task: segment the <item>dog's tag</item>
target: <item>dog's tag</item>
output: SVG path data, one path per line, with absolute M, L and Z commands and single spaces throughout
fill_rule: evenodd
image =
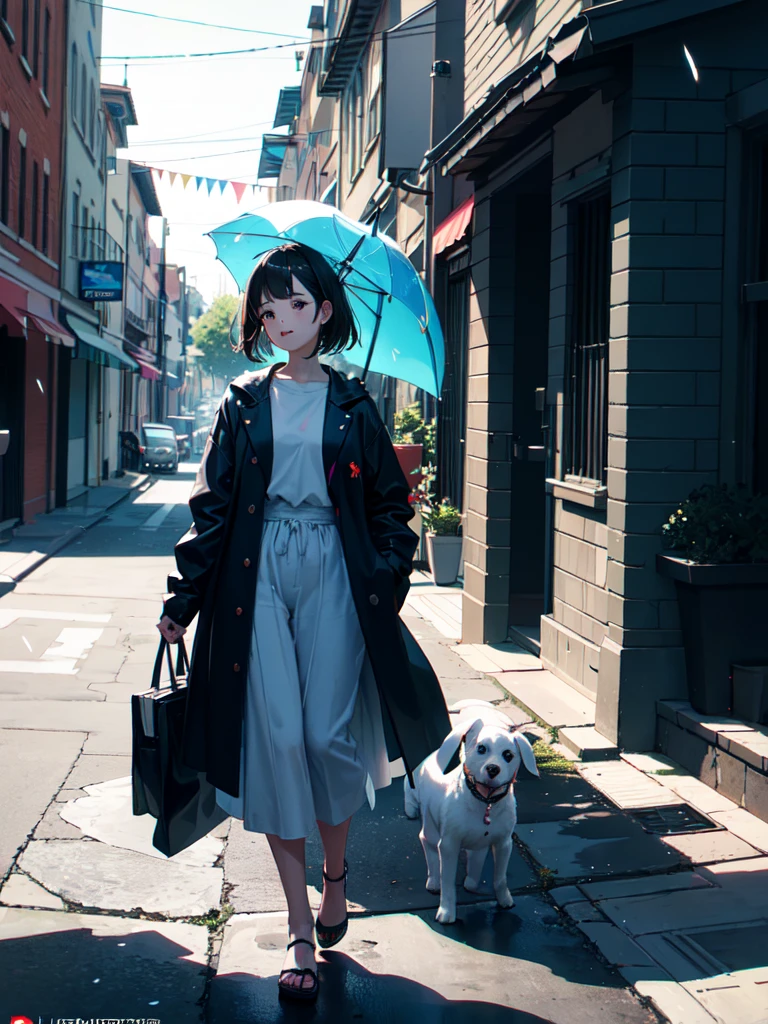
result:
M 491 805 L 490 803 L 486 806 L 484 819 L 484 824 L 490 825 L 490 813 Z

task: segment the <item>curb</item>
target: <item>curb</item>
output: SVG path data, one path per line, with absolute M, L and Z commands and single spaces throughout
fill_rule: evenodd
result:
M 0 582 L 0 596 L 11 592 L 17 583 L 22 581 L 49 559 L 78 538 L 83 536 L 88 530 L 102 522 L 114 508 L 121 504 L 146 483 L 151 478 L 147 473 L 138 478 L 134 485 L 125 489 L 125 493 L 119 496 L 111 505 L 107 506 L 86 525 L 74 526 L 52 541 L 49 548 L 46 552 L 40 552 L 38 557 L 26 565 L 17 575 L 5 577 Z

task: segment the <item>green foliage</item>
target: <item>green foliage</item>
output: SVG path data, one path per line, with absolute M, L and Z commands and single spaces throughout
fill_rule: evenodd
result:
M 462 523 L 462 516 L 460 511 L 449 503 L 447 497 L 437 501 L 432 489 L 436 476 L 434 465 L 430 464 L 425 466 L 422 481 L 414 490 L 416 501 L 420 511 L 422 524 L 428 532 L 440 536 L 455 536 L 459 534 Z
M 533 744 L 533 750 L 540 773 L 545 774 L 575 774 L 573 763 L 556 751 L 542 739 L 537 739 Z
M 191 331 L 195 346 L 203 352 L 201 361 L 205 369 L 220 377 L 232 377 L 246 369 L 246 361 L 242 353 L 234 353 L 230 339 L 230 329 L 238 310 L 239 300 L 233 295 L 222 295 L 215 299 L 209 310 L 200 317 L 194 324 Z
M 750 494 L 746 488 L 732 488 L 725 485 L 706 485 L 690 494 L 672 513 L 661 529 L 665 548 L 679 552 L 687 559 L 698 564 L 724 564 L 761 562 L 768 561 L 768 496 Z
M 419 403 L 417 402 L 396 412 L 394 418 L 394 430 L 393 439 L 394 443 L 407 444 L 422 444 L 422 465 L 426 466 L 435 461 L 436 455 L 436 424 L 435 419 L 426 424 L 421 415 Z

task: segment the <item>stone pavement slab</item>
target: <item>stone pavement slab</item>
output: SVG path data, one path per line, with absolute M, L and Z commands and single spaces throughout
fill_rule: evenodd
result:
M 19 867 L 51 892 L 85 908 L 98 908 L 110 911 L 141 911 L 173 917 L 183 917 L 203 915 L 220 905 L 223 876 L 222 868 L 174 863 L 170 860 L 162 860 L 129 850 L 114 848 L 94 840 L 32 840 L 19 859 Z
M 580 775 L 604 794 L 615 804 L 622 809 L 668 806 L 681 803 L 680 798 L 673 792 L 624 761 L 617 761 L 608 763 L 579 765 L 578 770 Z
M 3 961 L 3 982 L 0 986 L 0 1021 L 21 1013 L 35 1021 L 64 1018 L 156 1018 L 164 1024 L 200 1024 L 200 1000 L 205 990 L 208 931 L 203 927 L 183 923 L 151 922 L 96 915 L 1 908 L 0 913 L 0 945 Z
M 662 842 L 679 852 L 694 864 L 706 864 L 730 860 L 740 860 L 761 855 L 759 851 L 727 831 L 712 831 L 662 837 Z
M 14 870 L 0 889 L 0 904 L 7 906 L 42 909 L 67 910 L 66 905 L 60 898 L 50 893 L 36 882 L 20 872 Z
M 542 665 L 537 657 L 512 643 L 501 643 L 497 644 L 460 644 L 450 648 L 470 665 L 479 671 L 486 673 L 491 673 L 515 671 L 543 671 Z
M 85 737 L 82 732 L 41 731 L 43 729 L 1 728 L 0 733 L 0 804 L 3 826 L 0 830 L 0 878 L 7 873 L 17 852 L 42 817 L 52 797 L 67 777 L 80 751 Z
M 768 1001 L 765 994 L 768 983 L 768 967 L 755 970 L 735 972 L 706 979 L 683 983 L 683 989 L 692 995 L 717 1021 L 721 1021 L 725 1024 L 765 1024 L 768 1019 Z
M 715 1024 L 715 1019 L 702 1007 L 700 1003 L 675 982 L 651 980 L 642 980 L 635 983 L 635 988 L 639 995 L 649 999 L 654 1006 L 667 1020 L 671 1024 Z
M 342 1024 L 365 1020 L 388 1024 L 416 1019 L 426 1024 L 648 1024 L 648 1011 L 626 991 L 613 972 L 601 964 L 540 896 L 524 896 L 511 911 L 499 911 L 488 905 L 474 907 L 460 926 L 432 925 L 429 914 L 399 914 L 353 919 L 343 943 L 319 956 L 321 989 L 314 1019 Z M 285 914 L 235 916 L 227 923 L 216 977 L 211 982 L 209 1022 L 257 1021 L 261 1024 L 299 1019 L 299 1008 L 293 1013 L 278 1006 L 276 980 L 282 961 L 287 929 Z
M 556 873 L 560 882 L 570 879 L 593 879 L 619 872 L 623 874 L 667 871 L 681 864 L 681 856 L 660 842 L 659 837 L 644 832 L 640 825 L 618 812 L 603 810 L 574 815 L 565 820 L 518 826 L 516 835 L 538 863 Z
M 714 820 L 723 825 L 733 834 L 763 853 L 768 855 L 768 824 L 739 808 L 732 810 L 712 812 L 711 816 Z
M 547 725 L 559 728 L 570 726 L 594 725 L 595 717 L 595 703 L 547 671 L 536 671 L 502 673 L 489 672 L 512 697 L 522 703 Z
M 760 902 L 720 888 L 710 888 L 628 898 L 600 900 L 599 907 L 608 918 L 635 938 L 651 933 L 691 929 L 704 926 L 719 927 L 741 923 L 755 922 L 765 917 L 768 910 L 765 898 Z M 710 869 L 702 868 L 702 873 Z
M 586 921 L 579 924 L 580 930 L 596 945 L 600 952 L 611 965 L 618 966 L 646 967 L 655 966 L 654 962 L 626 933 L 622 931 L 613 924 L 603 920 L 602 922 Z
M 694 871 L 677 871 L 672 873 L 641 876 L 634 878 L 622 878 L 582 884 L 577 888 L 592 901 L 600 901 L 608 899 L 619 899 L 627 897 L 651 895 L 696 889 L 708 889 L 715 885 L 713 881 Z
M 56 803 L 52 809 L 76 830 L 77 838 L 87 836 L 117 848 L 129 850 L 166 861 L 166 857 L 152 845 L 156 822 L 150 814 L 135 816 L 133 812 L 131 778 L 129 776 L 85 787 L 85 795 L 63 805 Z M 223 851 L 223 840 L 217 837 L 218 829 L 173 856 L 173 864 L 197 867 L 212 867 Z
M 519 823 L 538 823 L 568 819 L 575 814 L 604 809 L 605 804 L 598 792 L 577 774 L 566 773 L 558 774 L 545 773 L 538 779 L 525 775 L 519 776 L 514 789 Z

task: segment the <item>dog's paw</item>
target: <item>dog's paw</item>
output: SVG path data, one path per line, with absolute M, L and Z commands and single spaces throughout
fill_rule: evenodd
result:
M 409 813 L 406 808 L 404 811 L 405 816 L 410 820 L 416 820 L 420 817 L 418 811 L 414 813 Z
M 425 889 L 432 894 L 440 894 L 441 890 L 439 882 L 431 877 L 427 879 Z
M 502 908 L 507 909 L 512 908 L 515 904 L 514 899 L 508 889 L 495 895 L 498 903 Z
M 445 924 L 450 924 L 455 923 L 456 917 L 455 910 L 451 910 L 440 905 L 435 918 L 438 923 Z
M 473 893 L 477 893 L 480 889 L 480 881 L 473 878 L 467 876 L 464 881 L 463 886 L 466 891 Z

